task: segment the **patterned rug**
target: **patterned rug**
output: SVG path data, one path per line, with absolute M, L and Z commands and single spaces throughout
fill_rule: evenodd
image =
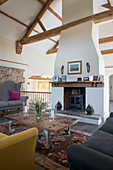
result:
M 58 169 L 65 169 L 69 168 L 69 165 L 67 161 L 67 151 L 72 143 L 82 144 L 89 139 L 89 138 L 92 134 L 93 133 L 88 133 L 83 131 L 75 130 L 71 129 L 71 132 L 69 136 L 66 132 L 67 131 L 63 131 L 58 134 L 51 133 L 51 137 L 50 142 L 51 144 L 49 149 L 47 149 L 45 148 L 44 143 L 46 139 L 44 132 L 41 130 L 39 130 L 39 136 L 37 140 L 36 151 L 37 155 L 38 153 L 38 158 L 41 157 L 41 159 L 37 159 L 37 161 L 36 162 L 45 168 L 50 169 L 52 169 L 54 163 L 55 168 Z M 24 126 L 17 122 L 14 122 L 12 126 L 12 129 L 16 129 L 15 130 L 13 134 L 23 131 L 32 127 L 28 126 Z M 9 127 L 8 123 L 4 123 L 0 125 L 0 132 L 4 133 L 10 136 Z M 62 167 L 66 167 L 64 168 L 60 168 L 58 167 L 56 168 L 56 166 L 60 166 L 59 165 Z M 43 157 L 44 161 L 42 163 L 42 159 Z M 52 167 L 52 168 L 48 168 L 48 167 Z

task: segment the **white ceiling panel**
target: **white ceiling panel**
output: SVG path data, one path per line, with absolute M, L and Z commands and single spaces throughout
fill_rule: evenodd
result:
M 102 50 L 113 49 L 113 42 L 110 43 L 102 44 L 100 46 L 101 51 Z
M 46 30 L 50 30 L 51 29 L 62 25 L 62 22 L 57 18 L 49 11 L 47 10 L 41 20 L 42 22 L 43 23 L 44 23 Z
M 113 20 L 112 22 L 106 23 L 99 25 L 99 38 L 110 37 L 108 36 L 113 36 Z
M 53 10 L 54 8 L 54 11 L 58 14 L 59 14 L 60 17 L 62 17 L 62 0 L 55 0 L 55 2 L 54 0 L 50 6 Z
M 42 5 L 36 0 L 8 0 L 8 2 L 1 6 L 0 9 L 1 10 L 2 10 L 12 16 L 18 19 L 26 24 L 30 24 L 31 22 L 34 18 L 39 12 L 42 7 Z
M 47 39 L 45 40 L 31 44 L 27 45 L 32 47 L 35 48 L 36 48 L 42 51 L 47 52 L 50 48 L 51 50 L 51 46 L 52 48 L 55 44 L 55 43 Z
M 0 15 L 0 36 L 3 36 L 4 37 L 15 41 L 20 39 L 22 36 L 26 27 L 23 27 L 25 26 L 19 24 L 19 23 L 16 22 L 1 14 Z

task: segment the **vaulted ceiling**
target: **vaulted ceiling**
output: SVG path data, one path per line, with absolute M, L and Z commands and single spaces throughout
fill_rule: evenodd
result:
M 24 37 L 32 36 L 43 32 L 62 25 L 62 0 L 0 0 L 1 4 L 0 9 L 0 36 L 3 36 L 9 39 L 16 41 L 21 39 Z M 54 37 L 43 40 L 39 42 L 36 42 L 28 45 L 31 46 L 47 53 L 47 54 L 57 52 L 57 48 L 59 44 L 59 41 L 60 35 Z M 103 23 L 99 25 L 100 30 L 100 38 L 109 37 L 113 36 L 113 24 L 112 20 L 109 20 L 108 23 Z M 96 12 L 101 12 L 106 11 L 113 8 L 112 6 L 113 4 L 113 0 L 98 0 L 98 11 Z M 101 43 L 101 50 L 103 51 L 106 46 L 105 44 Z M 109 29 L 108 34 L 107 36 L 107 30 L 105 30 L 105 36 L 102 35 L 104 35 L 103 31 L 104 27 Z M 109 45 L 111 49 L 112 44 L 109 44 Z M 113 43 L 113 41 L 109 43 Z
M 20 40 L 25 33 L 26 33 L 28 26 L 32 23 L 34 19 L 40 12 L 44 7 L 44 3 L 48 2 L 47 1 L 41 0 L 8 0 L 8 1 L 0 6 L 0 35 L 15 41 Z M 52 1 L 51 5 L 50 3 L 49 9 L 45 10 L 40 20 L 41 21 L 37 23 L 34 29 L 36 30 L 34 31 L 32 31 L 30 35 L 30 36 L 39 33 L 43 32 L 45 30 L 43 29 L 48 30 L 55 27 L 62 25 L 62 0 L 55 0 L 57 1 Z M 58 42 L 60 36 L 57 36 L 52 38 L 44 40 L 40 42 L 35 43 L 30 45 L 31 46 L 38 49 L 43 51 L 46 52 L 50 49 L 54 47 Z M 21 23 L 18 22 L 20 21 Z

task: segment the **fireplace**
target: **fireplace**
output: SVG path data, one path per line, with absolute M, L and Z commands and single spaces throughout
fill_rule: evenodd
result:
M 84 111 L 85 109 L 85 88 L 81 87 L 77 88 L 74 88 L 70 87 L 72 88 L 67 87 L 69 88 L 64 88 L 64 109 L 67 110 L 79 110 Z
M 80 94 L 76 95 L 78 94 L 73 94 L 69 96 L 69 108 L 72 109 L 78 109 L 83 110 L 83 95 L 78 95 Z

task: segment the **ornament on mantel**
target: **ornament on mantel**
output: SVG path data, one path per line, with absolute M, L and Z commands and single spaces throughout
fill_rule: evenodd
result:
M 89 63 L 86 63 L 87 69 L 88 74 L 90 71 L 90 67 Z
M 56 110 L 61 110 L 62 108 L 62 104 L 58 101 L 56 105 L 54 106 L 58 109 Z
M 89 115 L 93 114 L 93 109 L 88 103 L 87 109 L 86 107 L 87 115 Z

